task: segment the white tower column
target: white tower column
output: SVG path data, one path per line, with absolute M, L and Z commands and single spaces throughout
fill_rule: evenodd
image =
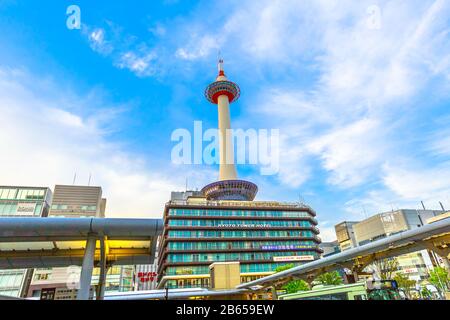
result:
M 229 99 L 227 95 L 222 95 L 218 97 L 219 135 L 220 157 L 220 165 L 219 180 L 237 180 L 237 173 L 234 162 L 234 149 L 233 138 L 231 132 L 231 124 L 229 106 Z
M 218 66 L 219 73 L 215 81 L 206 88 L 205 95 L 208 101 L 218 106 L 218 114 L 220 165 L 219 180 L 204 187 L 202 191 L 207 200 L 226 200 L 253 201 L 259 188 L 255 184 L 248 181 L 238 180 L 234 156 L 234 139 L 231 128 L 230 113 L 230 104 L 238 100 L 240 96 L 240 88 L 236 83 L 229 81 L 225 75 L 222 58 L 220 59 Z

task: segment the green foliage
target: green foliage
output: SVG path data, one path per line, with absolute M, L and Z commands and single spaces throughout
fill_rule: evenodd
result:
M 340 275 L 337 271 L 332 271 L 334 272 L 330 272 L 319 275 L 315 280 L 316 281 L 323 285 L 339 285 L 343 283 L 343 281 Z
M 441 293 L 449 289 L 449 287 L 450 275 L 448 270 L 442 267 L 435 267 L 434 269 L 430 271 L 430 275 L 429 282 L 437 288 Z
M 310 288 L 307 282 L 303 280 L 293 280 L 288 283 L 282 287 L 288 293 L 295 293 L 301 291 L 306 291 L 310 290 Z M 286 265 L 277 267 L 274 272 L 281 272 L 292 268 L 295 266 L 292 264 L 288 264 Z
M 373 264 L 377 273 L 382 280 L 387 280 L 392 279 L 392 278 L 397 270 L 399 269 L 399 265 L 398 260 L 394 258 L 389 258 L 391 259 L 386 259 L 376 260 Z
M 283 289 L 285 289 L 287 293 L 295 293 L 301 291 L 306 291 L 310 290 L 310 288 L 307 282 L 303 280 L 294 280 L 283 286 Z
M 285 264 L 287 265 L 280 266 L 275 269 L 275 271 L 276 273 L 284 271 L 290 269 L 294 267 L 294 264 Z
M 401 273 L 397 273 L 394 277 L 394 279 L 397 283 L 399 288 L 403 289 L 404 292 L 409 299 L 411 296 L 411 288 L 412 290 L 416 283 L 416 281 L 409 279 L 410 278 L 406 275 Z
M 432 297 L 432 292 L 426 287 L 422 287 L 421 292 L 421 296 L 425 299 L 431 299 Z

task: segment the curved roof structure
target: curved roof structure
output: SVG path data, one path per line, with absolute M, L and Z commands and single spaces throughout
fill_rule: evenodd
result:
M 448 256 L 450 241 L 450 219 L 446 219 L 411 230 L 405 231 L 371 243 L 361 246 L 324 258 L 253 281 L 239 285 L 236 289 L 251 289 L 257 287 L 264 287 L 298 278 L 306 277 L 320 273 L 353 266 L 357 263 L 362 267 L 377 259 L 387 258 L 407 253 L 425 249 L 438 250 L 443 250 Z
M 98 239 L 96 247 L 95 263 L 100 262 L 100 240 L 104 240 L 107 249 L 106 256 L 107 264 L 113 265 L 152 264 L 154 259 L 157 237 L 163 232 L 163 223 L 161 219 L 115 219 L 93 218 L 1 218 L 0 229 L 0 269 L 63 267 L 74 265 L 81 265 L 88 237 L 93 237 Z

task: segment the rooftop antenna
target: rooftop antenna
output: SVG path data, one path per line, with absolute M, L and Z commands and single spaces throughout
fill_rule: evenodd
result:
M 421 201 L 421 203 L 424 211 L 425 210 L 427 209 L 425 207 L 423 201 Z
M 90 173 L 89 175 L 88 186 L 90 186 L 92 174 Z
M 76 172 L 75 172 L 73 180 L 73 185 L 75 185 L 77 174 Z
M 365 219 L 367 219 L 367 215 L 366 210 L 364 205 L 362 205 L 362 207 Z

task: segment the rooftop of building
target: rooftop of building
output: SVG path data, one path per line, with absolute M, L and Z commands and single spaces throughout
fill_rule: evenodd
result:
M 171 200 L 166 203 L 166 207 L 185 207 L 226 208 L 242 208 L 246 209 L 251 208 L 255 209 L 294 210 L 298 210 L 307 211 L 315 216 L 316 212 L 308 205 L 303 203 L 295 202 L 264 201 L 246 201 L 224 200 L 216 200 L 218 201 L 207 200 L 205 197 L 195 196 L 193 197 L 189 197 L 184 200 Z

